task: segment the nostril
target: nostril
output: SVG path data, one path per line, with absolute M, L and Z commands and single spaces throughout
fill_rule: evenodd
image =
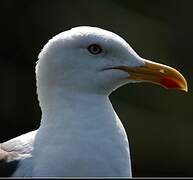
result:
M 161 73 L 165 73 L 165 70 L 164 69 L 160 69 L 159 72 Z

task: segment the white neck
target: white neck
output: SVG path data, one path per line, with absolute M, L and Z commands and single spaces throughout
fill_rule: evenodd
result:
M 80 126 L 82 123 L 86 123 L 90 124 L 94 127 L 92 128 L 97 128 L 100 123 L 107 123 L 111 120 L 107 120 L 107 122 L 103 122 L 105 121 L 100 116 L 104 118 L 104 114 L 107 115 L 114 113 L 112 106 L 109 100 L 108 96 L 104 95 L 91 94 L 87 93 L 78 93 L 66 92 L 58 91 L 57 94 L 53 95 L 49 99 L 49 100 L 44 107 L 42 114 L 42 117 L 41 126 L 47 126 L 48 124 L 53 125 L 64 125 L 64 128 L 68 128 L 69 125 L 77 124 L 77 122 Z M 101 105 L 107 108 L 101 109 Z M 93 117 L 95 116 L 92 115 L 97 114 L 97 116 Z M 55 119 L 57 116 L 59 119 Z M 92 117 L 92 120 L 90 118 Z
M 131 176 L 130 161 L 129 147 L 126 134 L 121 122 L 117 116 L 109 100 L 108 96 L 94 94 L 65 92 L 61 90 L 57 90 L 56 93 L 52 94 L 42 108 L 42 118 L 41 125 L 37 134 L 34 147 L 34 176 Z

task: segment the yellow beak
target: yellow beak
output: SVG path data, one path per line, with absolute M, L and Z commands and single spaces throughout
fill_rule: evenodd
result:
M 165 65 L 153 62 L 148 60 L 144 60 L 145 64 L 144 66 L 136 67 L 132 67 L 122 66 L 112 68 L 122 70 L 128 72 L 129 76 L 128 78 L 132 80 L 140 81 L 144 81 L 153 83 L 169 89 L 175 89 L 182 90 L 187 92 L 188 90 L 188 88 L 186 80 L 180 72 L 179 72 L 175 69 Z

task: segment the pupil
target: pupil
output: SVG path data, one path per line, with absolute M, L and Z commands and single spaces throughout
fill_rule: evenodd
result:
M 96 52 L 98 49 L 96 46 L 92 48 L 94 49 L 93 50 Z

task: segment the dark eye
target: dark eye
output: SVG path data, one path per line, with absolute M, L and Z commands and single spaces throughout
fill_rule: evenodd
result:
M 89 46 L 88 47 L 88 51 L 92 54 L 96 55 L 101 53 L 102 52 L 102 48 L 98 45 L 97 44 L 93 44 Z

